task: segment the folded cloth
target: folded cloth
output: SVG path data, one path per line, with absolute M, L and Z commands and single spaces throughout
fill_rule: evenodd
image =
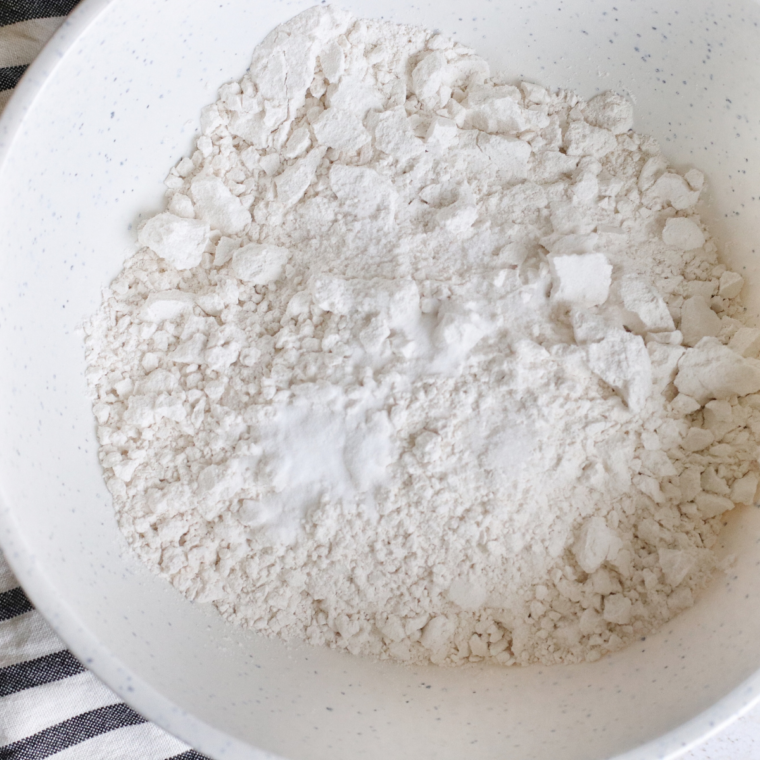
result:
M 0 760 L 127 760 L 208 760 L 204 756 L 149 722 L 133 710 L 108 689 L 71 654 L 26 597 L 0 552 Z
M 66 16 L 77 4 L 80 0 L 0 0 L 0 112 L 7 102 L 14 88 L 26 69 L 50 37 L 63 22 Z

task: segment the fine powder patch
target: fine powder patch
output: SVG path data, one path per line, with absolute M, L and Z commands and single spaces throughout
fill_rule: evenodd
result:
M 705 179 L 695 168 L 682 175 L 669 167 L 654 140 L 632 132 L 632 105 L 610 92 L 584 102 L 574 95 L 491 74 L 487 63 L 462 45 L 430 31 L 356 18 L 328 6 L 309 10 L 275 30 L 257 47 L 247 76 L 221 88 L 218 101 L 203 110 L 196 150 L 167 176 L 167 210 L 147 221 L 137 233 L 141 247 L 115 280 L 87 330 L 88 369 L 103 467 L 122 531 L 138 555 L 191 599 L 213 603 L 225 618 L 263 633 L 383 658 L 450 665 L 488 660 L 504 664 L 593 660 L 656 628 L 690 605 L 717 565 L 712 549 L 726 512 L 756 499 L 760 421 L 760 332 L 741 322 L 741 276 L 726 269 L 696 209 Z

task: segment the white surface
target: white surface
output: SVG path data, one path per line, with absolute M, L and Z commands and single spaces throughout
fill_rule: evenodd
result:
M 590 666 L 525 670 L 406 669 L 308 649 L 292 649 L 225 627 L 212 613 L 183 600 L 129 556 L 115 526 L 97 464 L 77 325 L 97 304 L 100 286 L 114 274 L 132 240 L 128 225 L 159 206 L 164 167 L 188 149 L 195 116 L 220 82 L 240 76 L 255 42 L 271 27 L 310 3 L 233 1 L 210 10 L 206 1 L 87 0 L 28 73 L 0 123 L 0 205 L 4 210 L 0 251 L 5 268 L 0 288 L 0 500 L 0 540 L 22 584 L 79 657 L 137 709 L 214 757 L 266 757 L 252 745 L 296 759 L 506 757 L 593 760 L 629 750 L 625 760 L 665 757 L 720 726 L 755 699 L 760 682 L 760 590 L 758 583 L 760 513 L 746 508 L 733 516 L 724 539 L 740 560 L 697 604 L 657 636 Z M 529 6 L 473 0 L 464 15 L 459 0 L 416 8 L 395 0 L 373 5 L 353 0 L 347 8 L 455 32 L 500 67 L 533 80 L 577 88 L 584 96 L 608 87 L 626 89 L 637 102 L 637 129 L 657 135 L 673 160 L 705 167 L 712 183 L 717 232 L 726 240 L 729 262 L 747 276 L 751 293 L 760 294 L 752 246 L 760 234 L 756 167 L 760 158 L 753 128 L 760 120 L 760 9 L 752 3 L 647 1 L 614 8 L 581 0 Z
M 682 760 L 752 760 L 760 756 L 760 707 L 755 707 L 747 714 L 741 717 L 731 726 L 684 755 Z

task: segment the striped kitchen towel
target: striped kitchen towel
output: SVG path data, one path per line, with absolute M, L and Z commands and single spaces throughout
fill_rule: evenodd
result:
M 6 103 L 11 93 L 26 69 L 47 41 L 62 23 L 65 17 L 77 4 L 80 0 L 0 0 L 0 112 Z
M 29 601 L 0 554 L 0 760 L 127 760 L 207 760 L 205 757 L 149 722 L 125 704 L 82 666 L 66 648 Z

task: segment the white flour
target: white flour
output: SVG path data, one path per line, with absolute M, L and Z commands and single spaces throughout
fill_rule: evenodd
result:
M 451 664 L 488 659 L 506 663 L 590 661 L 661 625 L 691 602 L 716 565 L 712 551 L 725 511 L 755 501 L 760 410 L 760 333 L 736 320 L 742 278 L 723 267 L 695 208 L 704 182 L 700 171 L 671 171 L 654 140 L 633 133 L 631 104 L 609 93 L 590 100 L 489 74 L 488 64 L 459 44 L 427 31 L 368 21 L 323 6 L 302 14 L 270 34 L 255 52 L 249 75 L 221 88 L 219 101 L 203 110 L 196 152 L 180 161 L 167 177 L 168 211 L 149 220 L 138 232 L 142 247 L 117 278 L 88 330 L 89 369 L 102 461 L 122 530 L 142 559 L 192 599 L 212 602 L 226 618 L 264 633 L 401 661 Z

